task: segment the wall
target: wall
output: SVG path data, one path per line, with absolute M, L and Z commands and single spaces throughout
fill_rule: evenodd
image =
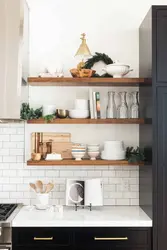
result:
M 144 17 L 152 5 L 156 5 L 166 4 L 166 0 L 143 0 L 139 1 L 135 0 L 116 0 L 102 0 L 104 1 L 96 0 L 70 0 L 50 0 L 49 2 L 46 0 L 28 0 L 30 8 L 30 75 L 36 75 L 48 65 L 53 65 L 54 68 L 58 64 L 63 64 L 65 75 L 69 74 L 69 69 L 75 67 L 78 60 L 74 56 L 80 44 L 80 34 L 84 32 L 87 34 L 88 44 L 92 54 L 97 51 L 107 53 L 112 59 L 120 61 L 130 65 L 134 70 L 129 76 L 138 76 L 138 52 L 139 48 L 138 29 Z
M 138 205 L 139 202 L 138 197 L 138 167 L 106 166 L 92 166 L 74 167 L 70 166 L 64 167 L 37 167 L 33 166 L 29 167 L 24 162 L 24 151 L 25 135 L 28 128 L 23 124 L 1 124 L 0 127 L 0 196 L 0 202 L 21 202 L 25 204 L 35 204 L 35 194 L 29 189 L 29 183 L 41 178 L 44 182 L 51 181 L 56 184 L 51 196 L 51 204 L 65 204 L 64 198 L 65 196 L 65 188 L 66 178 L 86 179 L 89 178 L 102 178 L 104 183 L 104 205 Z

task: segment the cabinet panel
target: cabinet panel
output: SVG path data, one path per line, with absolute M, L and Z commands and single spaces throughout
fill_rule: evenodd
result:
M 157 191 L 155 195 L 156 195 L 157 207 L 157 215 L 156 213 L 157 219 L 157 226 L 156 230 L 158 235 L 158 247 L 157 249 L 161 250 L 166 248 L 167 242 L 167 236 L 166 238 L 167 232 L 167 87 L 159 87 L 157 90 L 157 140 L 158 144 L 157 146 L 158 150 L 157 155 L 157 166 L 156 164 L 157 172 Z
M 167 71 L 166 67 L 167 63 L 167 25 L 167 9 L 160 9 L 162 10 L 157 10 L 157 31 L 156 38 L 157 42 L 156 46 L 157 56 L 157 82 L 160 83 L 167 83 Z
M 36 247 L 41 247 L 45 246 L 47 247 L 69 246 L 71 242 L 71 234 L 69 230 L 64 228 L 38 228 L 32 227 L 34 228 L 15 228 L 12 233 L 12 239 L 13 245 L 20 246 L 30 247 L 28 246 Z
M 120 247 L 133 247 L 142 247 L 149 246 L 150 242 L 151 235 L 151 231 L 146 228 L 88 228 L 81 228 L 76 231 L 75 236 L 75 242 L 76 246 L 81 246 L 86 248 L 87 246 L 98 247 L 107 247 L 111 248 Z

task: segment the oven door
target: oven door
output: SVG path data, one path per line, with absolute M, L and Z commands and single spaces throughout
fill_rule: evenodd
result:
M 0 250 L 11 250 L 11 244 L 0 244 Z
M 10 250 L 11 248 L 11 227 L 0 227 L 0 250 L 2 249 L 6 250 Z

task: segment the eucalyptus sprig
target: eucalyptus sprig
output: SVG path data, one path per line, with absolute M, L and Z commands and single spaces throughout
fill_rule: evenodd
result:
M 43 108 L 41 107 L 37 109 L 30 108 L 30 105 L 27 103 L 22 103 L 21 107 L 20 116 L 21 119 L 26 120 L 38 119 L 42 117 Z
M 52 122 L 56 117 L 54 114 L 50 114 L 48 115 L 47 115 L 43 117 L 46 123 Z

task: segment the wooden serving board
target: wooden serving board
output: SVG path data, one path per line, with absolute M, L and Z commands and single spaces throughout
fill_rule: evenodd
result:
M 51 133 L 39 132 L 35 132 L 31 134 L 31 153 L 39 153 L 39 147 L 40 143 L 43 143 L 44 147 L 43 153 L 44 152 L 46 151 L 45 147 L 47 142 L 51 142 L 53 150 L 58 150 L 58 146 L 54 143 L 67 143 L 66 147 L 65 144 L 60 145 L 60 148 L 63 148 L 63 151 L 68 149 L 67 148 L 69 147 L 69 143 L 71 142 L 71 134 L 69 133 Z

